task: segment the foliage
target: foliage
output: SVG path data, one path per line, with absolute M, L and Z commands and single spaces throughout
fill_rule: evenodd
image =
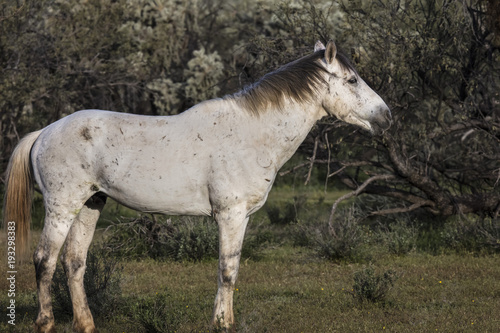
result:
M 118 223 L 107 228 L 110 232 L 106 244 L 107 250 L 119 257 L 128 258 L 139 258 L 150 257 L 156 259 L 190 260 L 195 261 L 199 261 L 205 259 L 218 257 L 218 229 L 216 223 L 211 220 L 206 218 L 198 220 L 191 218 L 182 218 L 178 224 L 174 225 L 171 219 L 159 222 L 144 215 L 127 223 Z
M 1 164 L 3 169 L 14 146 L 24 134 L 43 127 L 66 115 L 85 108 L 94 108 L 153 115 L 176 114 L 201 101 L 235 89 L 231 79 L 247 61 L 243 46 L 245 41 L 257 29 L 252 26 L 257 14 L 255 3 L 243 1 L 236 4 L 228 1 L 193 0 L 181 2 L 174 0 L 97 1 L 25 0 L 0 3 L 0 66 L 2 73 L 0 80 L 1 137 L 0 146 L 3 152 Z M 264 5 L 258 14 L 260 19 L 268 20 L 269 6 Z M 239 8 L 253 9 L 246 13 Z
M 393 288 L 395 283 L 399 277 L 397 273 L 392 270 L 388 270 L 380 274 L 376 274 L 374 269 L 371 265 L 353 274 L 354 282 L 352 289 L 352 294 L 354 298 L 360 302 L 381 302 L 386 300 L 389 292 Z
M 416 249 L 417 240 L 418 236 L 418 228 L 412 223 L 404 219 L 400 218 L 395 221 L 397 222 L 392 223 L 387 226 L 380 226 L 381 231 L 380 232 L 383 241 L 387 246 L 390 253 L 397 255 L 402 255 L 407 254 Z
M 137 218 L 133 219 L 129 222 L 121 222 L 114 224 L 107 228 L 106 237 L 104 244 L 106 250 L 116 257 L 129 259 L 150 258 L 162 260 L 189 261 L 196 262 L 218 258 L 219 238 L 217 223 L 211 218 L 180 217 L 174 220 L 170 218 L 157 220 L 148 218 L 145 214 Z M 255 257 L 261 244 L 267 241 L 266 235 L 248 232 L 243 244 L 242 257 Z
M 495 6 L 491 1 L 453 1 L 385 1 L 341 1 L 340 6 L 343 13 L 341 43 L 345 49 L 350 49 L 359 74 L 381 95 L 391 108 L 394 120 L 393 127 L 380 138 L 373 138 L 358 130 L 353 131 L 352 126 L 329 121 L 320 124 L 300 149 L 312 157 L 316 139 L 320 142 L 314 157 L 316 165 L 325 165 L 327 175 L 354 190 L 359 188 L 366 180 L 378 175 L 393 175 L 390 180 L 379 180 L 365 187 L 363 192 L 393 198 L 400 202 L 385 210 L 373 205 L 372 210 L 378 210 L 377 214 L 390 214 L 414 211 L 422 208 L 435 215 L 445 216 L 470 213 L 496 215 L 500 198 L 498 177 L 500 149 L 500 115 L 498 102 L 500 87 L 500 45 L 494 41 L 500 34 L 489 21 Z
M 354 207 L 350 207 L 341 214 L 344 218 L 339 219 L 333 224 L 331 228 L 325 223 L 315 227 L 313 232 L 309 231 L 312 238 L 312 242 L 319 256 L 338 262 L 357 262 L 365 260 L 365 248 L 363 243 L 367 240 L 365 229 L 360 223 Z
M 304 195 L 299 195 L 293 197 L 293 202 L 286 202 L 285 207 L 281 209 L 278 205 L 274 205 L 270 204 L 265 207 L 266 212 L 271 224 L 285 225 L 297 222 L 299 217 L 299 212 L 301 212 L 306 204 L 308 198 Z M 285 211 L 282 213 L 282 210 Z
M 188 260 L 193 261 L 200 261 L 204 259 L 218 259 L 219 236 L 217 223 L 210 218 L 205 218 L 200 221 L 196 221 L 192 219 L 186 219 L 176 227 L 174 233 L 167 237 L 163 245 L 168 256 L 178 261 Z
M 120 301 L 121 294 L 122 268 L 114 258 L 107 256 L 105 252 L 99 249 L 91 248 L 87 254 L 86 271 L 84 277 L 84 289 L 86 293 L 88 304 L 94 318 L 103 318 L 113 316 L 113 311 Z M 54 274 L 52 285 L 54 312 L 57 314 L 72 316 L 72 304 L 70 296 L 67 277 L 64 271 L 63 266 L 59 263 Z M 104 308 L 109 310 L 102 311 Z
M 443 215 L 486 212 L 493 217 L 499 201 L 498 178 L 500 146 L 499 99 L 500 72 L 499 35 L 496 14 L 500 7 L 491 0 L 458 1 L 454 0 L 426 1 L 349 1 L 309 0 L 274 2 L 195 0 L 181 2 L 173 0 L 96 1 L 25 0 L 0 4 L 0 89 L 2 169 L 20 137 L 79 109 L 96 108 L 155 115 L 176 114 L 202 100 L 234 92 L 280 65 L 310 52 L 315 41 L 334 38 L 343 49 L 349 50 L 361 75 L 391 106 L 395 120 L 392 129 L 382 138 L 373 139 L 361 131 L 352 132 L 352 127 L 329 121 L 319 125 L 301 148 L 301 152 L 311 157 L 315 136 L 320 139 L 314 164 L 327 164 L 324 175 L 354 189 L 370 175 L 388 173 L 396 176 L 390 181 L 380 181 L 367 187 L 364 192 L 395 198 L 401 202 L 394 209 L 382 211 L 386 214 L 423 208 L 434 214 Z M 345 167 L 332 178 L 328 174 Z
M 500 219 L 482 218 L 474 218 L 470 219 L 462 218 L 458 218 L 456 221 L 452 220 L 446 224 L 441 232 L 441 238 L 447 249 L 451 249 L 459 253 L 473 253 L 477 254 L 496 253 L 500 253 Z

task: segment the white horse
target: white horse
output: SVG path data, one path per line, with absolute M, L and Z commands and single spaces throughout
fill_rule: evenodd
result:
M 391 114 L 386 104 L 360 77 L 343 55 L 339 54 L 331 40 L 326 47 L 318 41 L 314 53 L 290 63 L 267 75 L 251 86 L 236 94 L 203 102 L 176 116 L 144 116 L 96 110 L 88 110 L 77 112 L 25 137 L 16 148 L 8 165 L 4 221 L 16 221 L 18 245 L 25 244 L 29 228 L 31 197 L 33 176 L 43 195 L 46 213 L 44 227 L 34 257 L 38 292 L 39 310 L 35 325 L 39 332 L 55 332 L 50 291 L 51 281 L 61 247 L 65 243 L 62 260 L 68 278 L 74 314 L 73 329 L 79 332 L 96 332 L 93 317 L 88 307 L 83 285 L 87 251 L 107 196 L 137 211 L 175 215 L 212 215 L 218 223 L 220 243 L 217 292 L 212 320 L 226 328 L 234 325 L 233 306 L 233 288 L 237 277 L 243 239 L 249 216 L 264 204 L 278 171 L 295 152 L 317 120 L 330 115 L 379 135 L 391 125 Z

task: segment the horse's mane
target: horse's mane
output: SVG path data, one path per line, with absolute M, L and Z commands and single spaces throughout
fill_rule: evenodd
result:
M 309 101 L 322 84 L 326 84 L 324 77 L 326 70 L 319 61 L 324 58 L 325 50 L 320 50 L 310 55 L 306 56 L 287 64 L 276 70 L 265 75 L 258 81 L 246 87 L 241 91 L 231 96 L 237 100 L 245 109 L 254 114 L 258 115 L 270 108 L 282 109 L 285 98 L 290 98 L 300 103 Z M 353 66 L 348 60 L 346 56 L 338 52 L 336 57 L 343 69 L 357 73 Z

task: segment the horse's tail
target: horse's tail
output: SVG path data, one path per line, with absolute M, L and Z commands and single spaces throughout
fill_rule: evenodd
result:
M 32 169 L 30 159 L 30 154 L 32 146 L 42 131 L 40 130 L 26 135 L 18 144 L 14 150 L 10 159 L 6 172 L 6 176 L 5 193 L 3 211 L 3 225 L 7 232 L 8 253 L 15 249 L 16 257 L 19 261 L 25 259 L 29 248 L 29 236 L 31 217 L 31 211 L 33 191 Z

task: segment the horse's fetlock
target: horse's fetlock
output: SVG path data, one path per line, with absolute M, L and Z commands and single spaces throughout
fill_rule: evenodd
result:
M 97 333 L 98 331 L 95 327 L 93 321 L 90 323 L 84 324 L 80 322 L 73 322 L 73 330 L 74 332 L 83 333 Z
M 44 315 L 44 316 L 38 318 L 35 323 L 35 332 L 40 333 L 55 333 L 56 331 L 55 327 L 54 318 L 51 314 L 51 316 Z

